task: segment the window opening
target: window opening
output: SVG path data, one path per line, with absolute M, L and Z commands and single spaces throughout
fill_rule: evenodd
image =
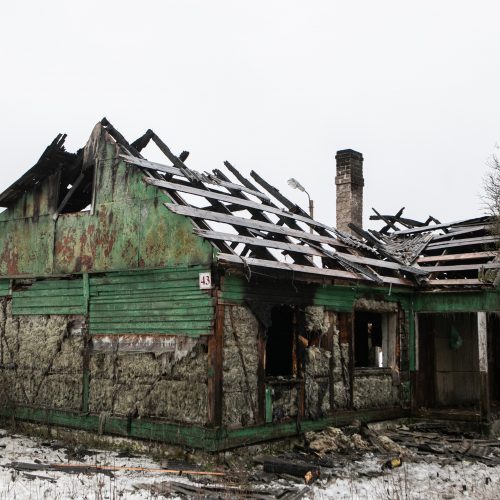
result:
M 294 310 L 289 306 L 274 306 L 271 311 L 271 325 L 267 332 L 266 351 L 266 364 L 265 369 L 266 376 L 282 376 L 289 377 L 293 375 L 294 341 L 294 322 L 293 324 Z
M 397 313 L 380 313 L 361 311 L 357 311 L 355 315 L 354 342 L 354 353 L 355 367 L 371 367 L 376 368 L 391 367 L 395 362 Z

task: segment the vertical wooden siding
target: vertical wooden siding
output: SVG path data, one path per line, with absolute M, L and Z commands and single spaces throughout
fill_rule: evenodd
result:
M 0 297 L 9 295 L 10 287 L 10 280 L 0 280 Z

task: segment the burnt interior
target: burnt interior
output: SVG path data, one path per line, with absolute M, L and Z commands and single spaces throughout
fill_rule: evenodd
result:
M 480 388 L 478 343 L 477 336 L 477 314 L 471 313 L 430 314 L 419 314 L 418 353 L 418 378 L 417 399 L 419 406 L 430 408 L 477 408 L 479 403 Z
M 267 331 L 266 354 L 266 363 L 265 370 L 266 376 L 273 377 L 281 376 L 285 377 L 289 377 L 293 375 L 293 359 L 294 351 L 293 347 L 294 339 L 294 332 L 293 323 L 294 311 L 292 307 L 284 305 L 274 306 L 271 311 L 271 325 Z
M 354 333 L 354 355 L 355 367 L 379 367 L 376 347 L 382 349 L 382 315 L 379 313 L 360 311 L 355 312 Z

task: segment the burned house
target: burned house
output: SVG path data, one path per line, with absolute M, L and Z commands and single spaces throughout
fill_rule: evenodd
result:
M 61 134 L 51 143 L 36 164 L 0 196 L 0 265 L 0 414 L 5 417 L 217 450 L 362 419 L 373 420 L 400 417 L 450 407 L 464 407 L 481 422 L 489 422 L 499 399 L 499 292 L 493 275 L 499 264 L 488 218 L 445 225 L 376 214 L 385 225 L 379 232 L 362 230 L 363 157 L 352 149 L 337 152 L 337 229 L 317 221 L 253 171 L 248 179 L 226 161 L 224 170 L 201 173 L 187 167 L 187 152 L 176 155 L 150 130 L 131 144 L 104 118 L 94 129 L 87 145 L 76 153 L 66 152 Z M 152 140 L 166 156 L 168 165 L 147 161 L 140 153 Z

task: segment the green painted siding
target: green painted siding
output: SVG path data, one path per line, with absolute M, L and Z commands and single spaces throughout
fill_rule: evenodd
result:
M 89 330 L 91 334 L 128 334 L 141 333 L 195 336 L 211 334 L 214 320 L 214 301 L 209 290 L 199 290 L 199 272 L 208 271 L 206 267 L 197 266 L 190 268 L 173 268 L 148 271 L 109 274 L 103 277 L 90 276 Z
M 77 279 L 73 280 L 45 280 L 37 281 L 21 290 L 12 292 L 12 309 L 13 315 L 37 315 L 60 314 L 64 315 L 71 314 L 84 314 L 84 300 L 83 279 Z
M 91 272 L 122 271 L 134 269 L 152 269 L 160 267 L 203 265 L 210 266 L 213 252 L 210 243 L 193 234 L 192 222 L 186 217 L 171 212 L 162 204 L 171 200 L 157 188 L 144 183 L 143 174 L 139 169 L 116 159 L 115 144 L 103 142 L 96 172 L 96 197 L 94 213 L 84 212 L 60 214 L 55 222 L 52 216 L 58 203 L 56 190 L 58 175 L 47 178 L 34 188 L 33 193 L 25 193 L 13 206 L 2 212 L 0 219 L 0 277 L 36 277 Z
M 496 312 L 500 311 L 500 290 L 490 290 L 492 291 L 474 292 L 454 292 L 416 293 L 414 299 L 414 312 L 434 312 L 438 313 L 459 312 L 466 312 L 485 311 Z
M 0 297 L 9 295 L 10 285 L 10 280 L 0 280 Z
M 245 295 L 246 282 L 243 278 L 229 274 L 224 276 L 222 284 L 221 296 L 222 300 L 226 301 L 240 304 L 244 303 Z
M 345 287 L 325 286 L 317 289 L 314 301 L 316 305 L 320 305 L 337 312 L 352 312 L 354 303 L 357 297 L 356 290 L 354 287 Z

